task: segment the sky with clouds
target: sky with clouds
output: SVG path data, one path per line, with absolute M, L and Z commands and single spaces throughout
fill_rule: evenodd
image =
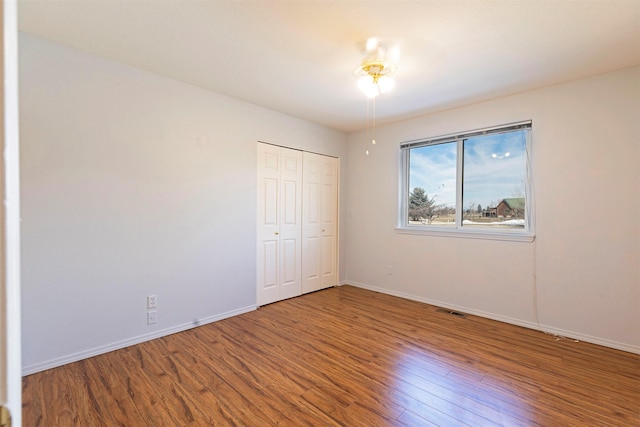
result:
M 525 162 L 526 130 L 475 137 L 465 140 L 463 157 L 464 165 L 464 183 L 463 206 L 465 210 L 471 206 L 475 209 L 479 203 L 484 208 L 495 205 L 504 198 L 525 197 Z M 435 196 L 438 204 L 455 207 L 456 189 L 456 142 L 452 142 L 411 149 L 410 155 L 409 192 L 416 187 L 424 188 L 430 198 Z

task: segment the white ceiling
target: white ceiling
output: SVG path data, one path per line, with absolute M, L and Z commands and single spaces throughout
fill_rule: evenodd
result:
M 168 1 L 23 0 L 19 2 L 19 29 L 94 54 L 343 131 L 353 131 L 366 127 L 367 101 L 356 85 L 352 72 L 363 57 L 361 47 L 368 37 L 375 36 L 400 47 L 399 69 L 395 91 L 377 98 L 377 123 L 387 123 L 423 114 L 640 64 L 640 1 L 508 1 L 444 1 Z

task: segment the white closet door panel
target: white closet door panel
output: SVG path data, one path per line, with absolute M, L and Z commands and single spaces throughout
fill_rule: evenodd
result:
M 337 272 L 337 234 L 338 190 L 338 161 L 336 158 L 324 157 L 322 165 L 322 243 L 322 275 L 321 284 L 322 288 L 333 286 L 337 284 L 338 277 Z
M 311 182 L 320 182 L 320 176 L 322 169 L 322 156 L 317 154 L 311 153 L 304 153 L 304 169 L 305 179 L 307 179 Z
M 272 241 L 268 242 L 266 240 L 263 245 L 264 274 L 263 286 L 265 290 L 273 289 L 277 286 L 278 280 L 278 241 Z
M 278 223 L 278 206 L 277 202 L 278 198 L 278 179 L 266 178 L 263 181 L 264 202 L 262 206 L 262 210 L 261 214 L 262 218 L 262 224 L 265 226 L 270 226 L 277 227 Z
M 305 200 L 306 210 L 305 208 L 306 218 L 305 225 L 308 227 L 318 226 L 320 222 L 320 208 L 321 204 L 320 197 L 320 184 L 316 182 L 305 183 L 306 191 L 305 195 Z
M 291 150 L 290 149 L 291 153 L 283 153 L 282 156 L 283 162 L 283 166 L 282 173 L 297 177 L 302 167 L 301 162 L 300 155 L 299 157 L 300 151 Z
M 257 300 L 263 303 L 275 300 L 278 294 L 277 286 L 278 247 L 278 242 L 275 236 L 277 232 L 278 222 L 277 207 L 279 179 L 279 158 L 277 154 L 258 147 L 258 189 L 257 212 L 258 216 L 257 227 Z
M 258 294 L 263 305 L 278 300 L 279 296 L 278 281 L 279 283 L 279 254 L 278 241 L 273 240 L 271 241 L 263 241 L 261 246 L 258 251 L 258 269 L 257 273 L 258 279 Z
M 301 200 L 302 184 L 302 152 L 266 144 L 258 143 L 258 204 L 257 287 L 257 305 L 263 305 L 301 294 L 302 273 L 301 264 L 301 232 L 302 204 Z
M 281 197 L 280 201 L 281 211 L 280 239 L 281 245 L 281 262 L 279 270 L 281 276 L 280 283 L 280 300 L 300 295 L 302 291 L 302 245 L 301 241 L 302 231 L 302 189 L 303 167 L 302 152 L 295 150 L 280 148 L 282 168 L 280 172 L 281 181 Z
M 258 255 L 257 282 L 258 306 L 331 286 L 337 285 L 337 236 L 338 160 L 334 158 L 258 143 Z
M 260 160 L 262 165 L 262 173 L 266 175 L 279 174 L 279 152 L 275 151 L 270 151 L 268 146 L 264 149 L 266 150 L 262 150 L 262 156 Z
M 297 199 L 298 199 L 297 192 L 297 183 L 294 181 L 283 181 L 283 187 L 284 191 L 283 192 L 283 225 L 294 225 L 294 226 L 298 224 L 298 217 L 296 209 Z
M 337 242 L 337 170 L 338 160 L 334 158 L 310 153 L 304 153 L 303 196 L 303 224 L 302 228 L 303 244 L 303 277 L 302 292 L 306 293 L 332 286 L 337 284 L 336 260 L 337 252 L 336 246 Z
M 282 167 L 280 173 L 280 180 L 281 196 L 278 202 L 281 211 L 280 224 L 280 235 L 288 239 L 297 239 L 297 248 L 300 249 L 299 241 L 301 234 L 302 200 L 302 153 L 299 151 L 281 148 L 281 161 Z
M 299 239 L 281 239 L 281 259 L 280 272 L 282 276 L 280 294 L 280 299 L 290 298 L 301 294 L 301 280 Z
M 317 237 L 308 237 L 305 241 L 303 264 L 304 279 L 307 283 L 306 287 L 320 286 L 315 282 L 319 282 L 320 278 L 320 239 Z
M 281 242 L 282 262 L 282 266 L 281 270 L 282 274 L 282 284 L 287 285 L 297 282 L 298 269 L 297 265 L 298 261 L 297 250 L 298 252 L 298 239 L 282 239 Z
M 335 244 L 335 239 L 331 236 L 323 236 L 322 239 L 321 249 L 322 251 L 321 257 L 322 263 L 322 276 L 325 277 L 333 274 L 335 270 L 334 263 L 334 258 L 335 252 L 334 248 Z

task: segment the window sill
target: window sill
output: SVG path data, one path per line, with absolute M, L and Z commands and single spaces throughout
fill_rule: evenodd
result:
M 512 233 L 491 232 L 470 230 L 450 229 L 445 229 L 421 227 L 400 227 L 395 229 L 396 233 L 400 234 L 421 235 L 452 238 L 461 238 L 487 240 L 507 241 L 516 242 L 523 242 L 530 243 L 535 240 L 535 235 L 524 232 Z

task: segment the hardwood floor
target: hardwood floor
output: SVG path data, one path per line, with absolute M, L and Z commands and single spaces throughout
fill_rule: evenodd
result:
M 344 285 L 269 305 L 259 310 L 145 343 L 25 377 L 23 381 L 23 426 L 50 426 L 369 426 L 640 426 L 640 356 L 585 343 L 561 340 L 539 332 L 473 316 L 461 318 L 436 311 L 436 307 Z

